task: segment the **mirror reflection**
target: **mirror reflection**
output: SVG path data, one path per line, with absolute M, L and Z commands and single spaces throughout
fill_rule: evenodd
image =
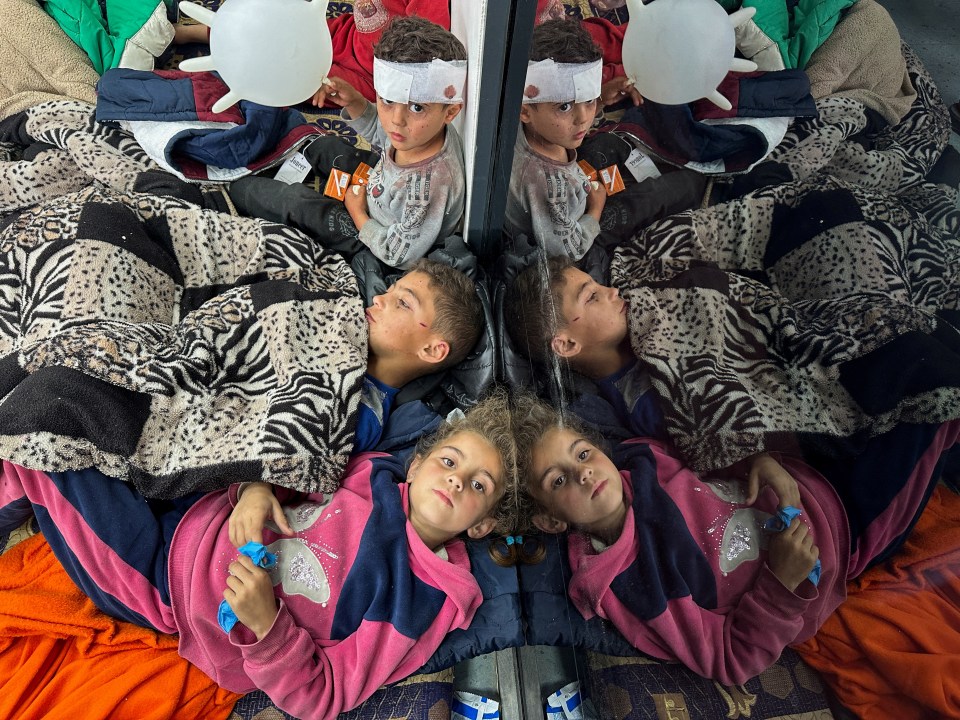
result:
M 5 371 L 0 406 L 0 575 L 3 717 L 406 718 L 957 717 L 948 659 L 956 652 L 960 376 L 957 293 L 960 88 L 922 38 L 954 24 L 891 0 L 801 0 L 780 8 L 765 0 L 204 0 L 194 4 L 5 0 L 12 28 L 0 71 L 0 333 Z

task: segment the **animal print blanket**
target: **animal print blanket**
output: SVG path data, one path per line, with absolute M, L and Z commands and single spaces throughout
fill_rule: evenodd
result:
M 635 354 L 648 368 L 663 405 L 667 430 L 686 459 L 698 471 L 716 470 L 764 449 L 856 452 L 857 443 L 900 422 L 935 422 L 960 417 L 960 246 L 957 241 L 958 211 L 932 219 L 902 204 L 896 195 L 875 191 L 822 174 L 814 178 L 765 188 L 730 203 L 672 216 L 648 228 L 632 244 L 620 248 L 611 265 L 612 280 L 629 302 L 630 337 Z
M 796 119 L 781 142 L 766 159 L 745 176 L 734 178 L 734 182 L 758 185 L 809 179 L 822 172 L 863 187 L 899 194 L 904 202 L 912 203 L 911 195 L 919 189 L 948 144 L 951 130 L 949 115 L 939 91 L 925 67 L 908 45 L 902 44 L 908 74 L 917 94 L 909 112 L 899 123 L 876 130 L 872 124 L 871 114 L 863 102 L 843 95 L 826 96 L 816 101 L 819 117 Z
M 292 228 L 217 212 L 176 197 L 136 192 L 156 168 L 128 136 L 92 123 L 92 106 L 64 100 L 36 106 L 0 126 L 5 156 L 0 171 L 0 457 L 46 472 L 91 466 L 133 482 L 148 497 L 169 497 L 226 486 L 229 482 L 260 479 L 304 491 L 333 491 L 351 450 L 367 351 L 367 328 L 354 274 L 340 256 L 324 251 Z

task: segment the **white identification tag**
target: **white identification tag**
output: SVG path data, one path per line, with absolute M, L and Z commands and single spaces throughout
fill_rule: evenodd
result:
M 290 156 L 281 166 L 274 178 L 287 184 L 295 184 L 303 181 L 312 169 L 311 165 L 302 153 L 298 152 Z
M 639 150 L 635 148 L 631 152 L 625 162 L 625 165 L 637 182 L 641 182 L 646 179 L 651 178 L 656 178 L 662 175 L 651 158 Z

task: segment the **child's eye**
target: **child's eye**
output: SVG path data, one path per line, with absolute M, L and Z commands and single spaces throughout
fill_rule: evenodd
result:
M 409 108 L 411 112 L 419 114 L 425 112 L 426 108 L 424 105 L 416 103 L 410 103 Z
M 472 483 L 473 489 L 480 493 L 484 493 L 485 489 L 482 482 L 478 480 L 473 480 Z
M 590 452 L 587 448 L 579 452 L 577 458 L 580 462 L 584 462 L 589 456 Z
M 562 113 L 570 112 L 573 108 L 573 102 L 565 102 L 557 104 L 557 110 Z
M 554 490 L 563 486 L 565 482 L 565 478 L 562 474 L 553 480 L 551 484 Z
M 451 468 L 455 468 L 455 463 L 451 458 L 447 457 L 440 457 L 441 461 L 446 467 Z
M 405 309 L 409 309 L 410 307 L 406 300 L 402 298 L 401 297 L 398 301 L 399 308 L 400 307 Z
M 385 105 L 391 105 L 394 103 L 393 102 L 385 98 L 381 97 L 378 96 L 381 103 Z

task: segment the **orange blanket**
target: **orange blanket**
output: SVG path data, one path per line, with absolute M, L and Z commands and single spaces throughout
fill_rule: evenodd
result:
M 141 720 L 204 719 L 226 719 L 239 696 L 218 688 L 213 681 L 177 654 L 177 638 L 115 620 L 100 612 L 69 578 L 41 534 L 25 540 L 0 557 L 0 715 L 1 719 L 88 720 L 127 718 Z
M 937 489 L 903 550 L 884 565 L 873 568 L 849 585 L 849 598 L 828 620 L 814 638 L 796 647 L 805 660 L 822 674 L 841 702 L 861 718 L 903 720 L 937 717 L 960 717 L 960 496 L 941 487 Z

